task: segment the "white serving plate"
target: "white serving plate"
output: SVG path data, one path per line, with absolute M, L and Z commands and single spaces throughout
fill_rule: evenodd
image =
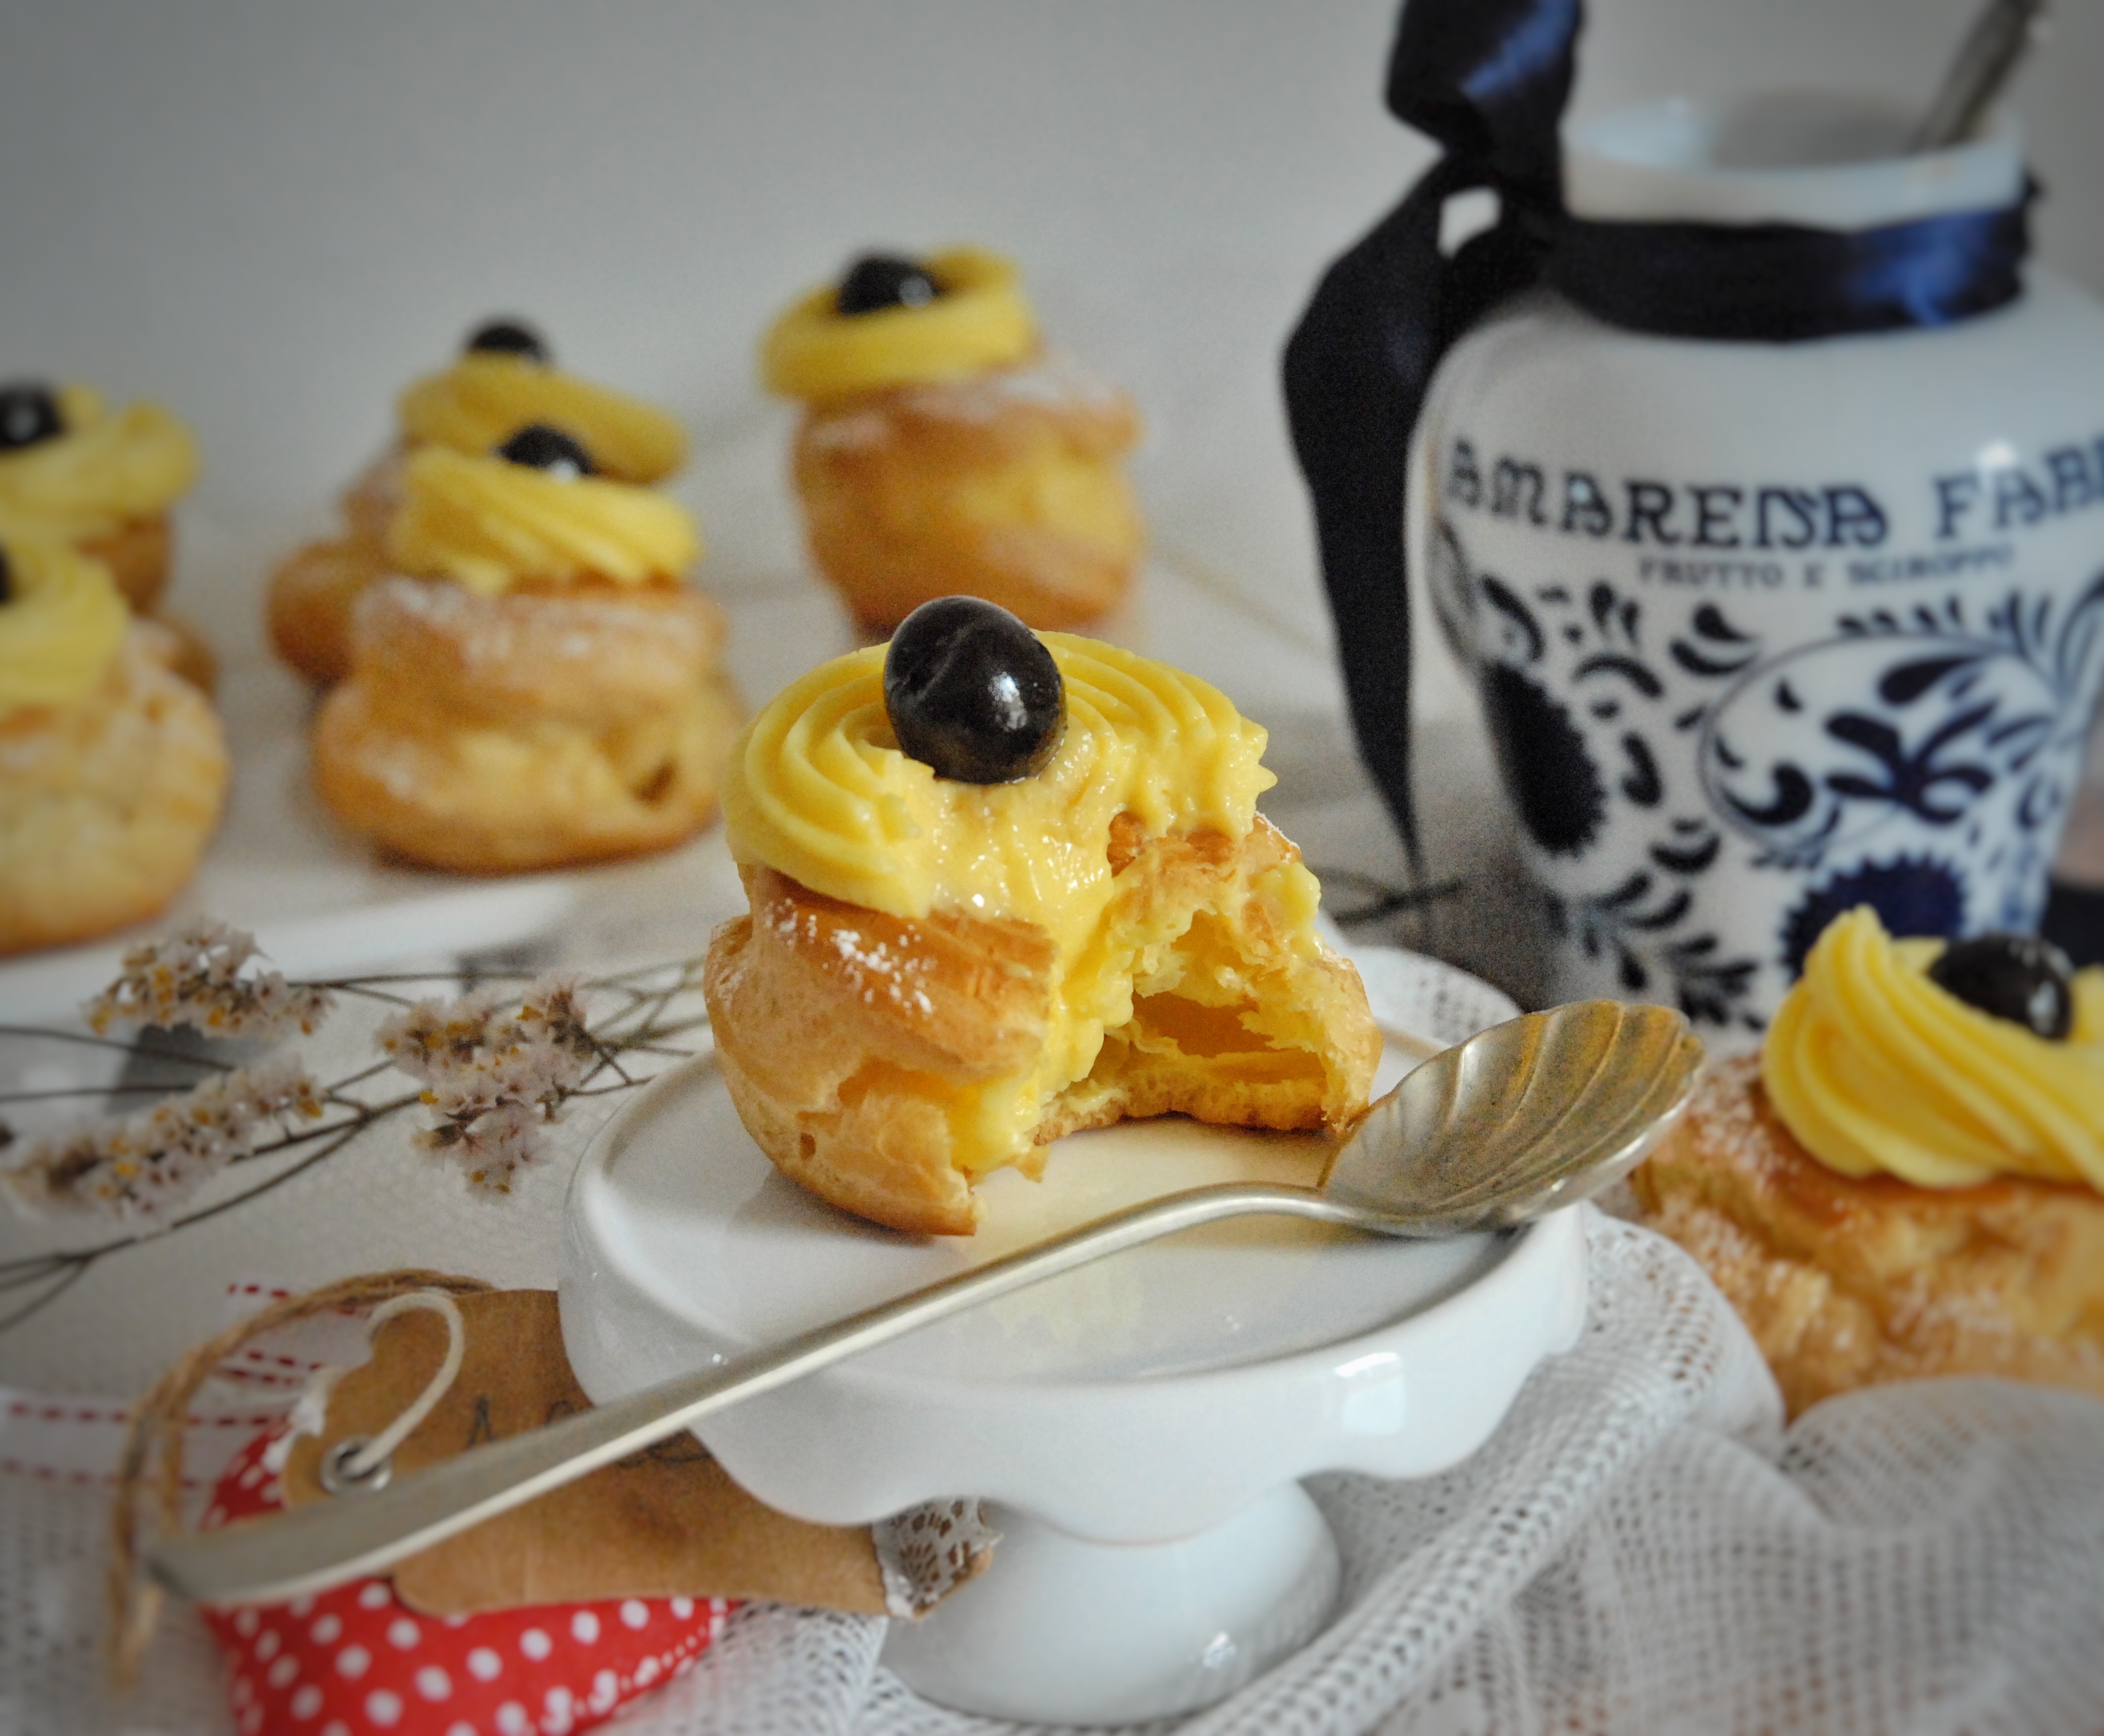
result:
M 898 1637 L 892 1666 L 948 1703 L 994 1715 L 1100 1723 L 1202 1703 L 1312 1632 L 1335 1587 L 1335 1553 L 1296 1480 L 1324 1470 L 1420 1476 L 1452 1466 L 1488 1438 L 1537 1362 L 1576 1342 L 1585 1310 L 1583 1224 L 1567 1211 L 1515 1233 L 1413 1244 L 1262 1218 L 1188 1233 L 1044 1283 L 711 1418 L 697 1431 L 739 1483 L 777 1508 L 818 1523 L 867 1525 L 926 1501 L 973 1495 L 995 1504 L 1010 1536 L 997 1571 Z M 600 1402 L 808 1329 L 1141 1200 L 1212 1182 L 1318 1180 L 1328 1149 L 1321 1139 L 1209 1128 L 1179 1119 L 1123 1124 L 1057 1142 L 1038 1183 L 1005 1171 L 981 1184 L 983 1226 L 974 1238 L 908 1238 L 833 1210 L 775 1173 L 744 1132 L 717 1071 L 703 1059 L 660 1079 L 601 1132 L 573 1183 L 560 1287 L 565 1343 L 581 1383 Z M 1368 955 L 1377 1017 L 1446 999 L 1452 1021 L 1473 1030 L 1510 1012 L 1494 990 L 1404 954 Z M 1421 1037 L 1392 1017 L 1382 1088 L 1459 1030 Z M 1225 1635 L 1239 1666 L 1225 1676 L 1203 1655 Z

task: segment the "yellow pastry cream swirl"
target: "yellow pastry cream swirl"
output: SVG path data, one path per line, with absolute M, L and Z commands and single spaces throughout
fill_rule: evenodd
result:
M 1892 940 L 1869 906 L 1839 917 L 1821 936 L 1768 1030 L 1762 1053 L 1763 1080 L 1772 1105 L 1807 1151 L 1829 1168 L 1855 1177 L 1884 1173 L 1920 1186 L 1947 1189 L 1976 1185 L 2000 1173 L 2104 1189 L 2104 968 L 2084 969 L 2074 977 L 2075 1021 L 2069 1039 L 2055 1042 L 1959 1000 L 1925 975 L 1945 946 L 1940 940 Z
M 111 413 L 92 388 L 66 385 L 56 394 L 63 431 L 56 437 L 0 454 L 0 511 L 13 519 L 38 522 L 59 536 L 78 540 L 106 534 L 131 521 L 163 513 L 192 486 L 200 468 L 195 443 L 185 426 L 163 407 L 141 401 Z
M 932 301 L 845 315 L 836 311 L 837 286 L 822 285 L 799 299 L 776 321 L 762 341 L 762 376 L 767 389 L 780 395 L 822 403 L 898 386 L 959 381 L 1027 360 L 1038 349 L 1038 330 L 1012 261 L 983 249 L 959 248 L 929 256 L 925 265 L 940 292 Z
M 493 457 L 466 455 L 440 446 L 412 453 L 406 469 L 404 502 L 389 529 L 388 556 L 399 570 L 417 577 L 451 579 L 484 594 L 497 594 L 524 581 L 564 582 L 593 576 L 626 585 L 678 577 L 700 556 L 700 540 L 691 517 L 679 505 L 656 492 L 596 476 L 569 477 Z
M 106 568 L 60 541 L 26 532 L 13 523 L 0 523 L 0 545 L 7 562 L 4 600 L 0 600 L 0 715 L 25 707 L 77 706 L 92 697 L 121 646 L 129 613 Z
M 398 413 L 403 437 L 412 447 L 435 444 L 466 453 L 482 454 L 500 445 L 523 427 L 537 423 L 559 427 L 580 442 L 599 470 L 617 480 L 643 484 L 657 483 L 679 469 L 686 457 L 686 436 L 678 421 L 649 404 L 522 355 L 471 350 L 444 372 L 415 382 L 399 398 Z
M 1059 940 L 1084 933 L 1112 896 L 1107 850 L 1112 822 L 1122 811 L 1134 813 L 1150 835 L 1213 830 L 1238 839 L 1252 826 L 1257 796 L 1276 781 L 1259 761 L 1268 736 L 1209 684 L 1149 658 L 1072 634 L 1044 633 L 1065 686 L 1066 728 L 1050 763 L 1032 777 L 988 786 L 946 779 L 898 749 L 885 706 L 882 675 L 886 647 L 871 647 L 832 661 L 787 688 L 755 719 L 734 750 L 723 798 L 729 844 L 739 861 L 763 864 L 830 897 L 910 919 L 940 910 L 1032 922 Z

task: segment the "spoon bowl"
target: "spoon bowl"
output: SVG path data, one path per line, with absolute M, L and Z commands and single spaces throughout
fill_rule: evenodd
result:
M 1425 1061 L 1372 1107 L 1329 1166 L 1321 1191 L 1333 1204 L 1401 1221 L 1393 1228 L 1369 1222 L 1362 1226 L 1394 1234 L 1436 1235 L 1508 1227 L 1594 1193 L 1625 1175 L 1646 1155 L 1687 1102 L 1703 1051 L 1682 1014 L 1665 1007 L 1595 1000 L 1576 1003 L 1498 1025 Z

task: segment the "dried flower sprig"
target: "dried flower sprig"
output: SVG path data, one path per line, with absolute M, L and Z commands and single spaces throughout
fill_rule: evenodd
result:
M 189 1024 L 216 1037 L 249 1037 L 318 1025 L 338 994 L 382 1001 L 407 1010 L 383 1026 L 382 1058 L 321 1085 L 295 1066 L 233 1067 L 211 1057 L 65 1030 L 6 1026 L 12 1036 L 137 1053 L 212 1075 L 151 1112 L 105 1119 L 30 1146 L 0 1178 L 0 1199 L 30 1214 L 110 1221 L 117 1233 L 98 1243 L 0 1260 L 0 1333 L 36 1315 L 104 1258 L 234 1211 L 293 1182 L 397 1113 L 425 1105 L 437 1113 L 417 1142 L 452 1160 L 477 1191 L 501 1195 L 523 1167 L 542 1156 L 546 1128 L 571 1098 L 620 1091 L 707 1047 L 709 1022 L 698 991 L 702 960 L 695 957 L 593 979 L 516 977 L 522 988 L 409 1004 L 417 986 L 452 980 L 442 973 L 298 984 L 253 969 L 253 939 L 216 924 L 198 924 L 126 956 L 124 975 L 87 1008 L 99 1026 Z M 87 1084 L 0 1093 L 0 1106 L 104 1095 L 113 1087 Z M 199 1202 L 196 1190 L 236 1166 L 261 1178 Z M 421 1088 L 392 1093 L 380 1081 L 399 1067 Z M 235 1102 L 249 1102 L 257 1113 L 238 1129 Z M 586 990 L 612 1009 L 587 1019 Z M 280 1100 L 285 1106 L 274 1133 L 264 1118 Z
M 59 1139 L 38 1142 L 3 1176 L 7 1190 L 20 1205 L 35 1214 L 97 1213 L 114 1218 L 140 1237 L 167 1226 L 203 1185 L 230 1164 L 252 1155 L 266 1135 L 290 1132 L 296 1121 L 320 1119 L 323 1093 L 303 1066 L 279 1060 L 217 1074 L 137 1115 L 104 1119 Z
M 252 968 L 261 955 L 253 936 L 208 918 L 194 918 L 168 935 L 127 950 L 119 977 L 83 1009 L 92 1030 L 102 1034 L 114 1026 L 189 1027 L 216 1037 L 274 1040 L 297 1032 L 313 1035 L 330 1012 L 333 998 L 326 986 L 292 984 L 277 971 Z
M 425 1085 L 422 1099 L 436 1117 L 415 1136 L 418 1148 L 452 1158 L 477 1192 L 500 1195 L 510 1192 L 516 1172 L 544 1155 L 543 1126 L 559 1119 L 563 1102 L 582 1086 L 606 1053 L 586 1027 L 578 982 L 566 976 L 543 979 L 528 986 L 515 1012 L 486 990 L 448 1002 L 425 999 L 382 1025 L 377 1038 L 382 1053 Z

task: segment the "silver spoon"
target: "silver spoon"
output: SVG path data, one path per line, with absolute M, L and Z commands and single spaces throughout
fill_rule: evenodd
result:
M 358 1440 L 338 1442 L 322 1471 L 338 1499 L 156 1544 L 148 1570 L 169 1591 L 207 1604 L 274 1603 L 363 1576 L 738 1403 L 960 1311 L 1105 1256 L 1196 1226 L 1249 1214 L 1282 1213 L 1390 1236 L 1422 1238 L 1507 1227 L 1594 1193 L 1634 1168 L 1687 1102 L 1703 1051 L 1681 1014 L 1660 1007 L 1591 1000 L 1509 1021 L 1431 1057 L 1376 1104 L 1333 1160 L 1320 1188 L 1253 1184 L 1198 1188 L 1145 1204 L 777 1345 L 662 1383 L 533 1431 L 469 1451 L 388 1486 L 385 1461 L 358 1482 L 341 1474 Z

